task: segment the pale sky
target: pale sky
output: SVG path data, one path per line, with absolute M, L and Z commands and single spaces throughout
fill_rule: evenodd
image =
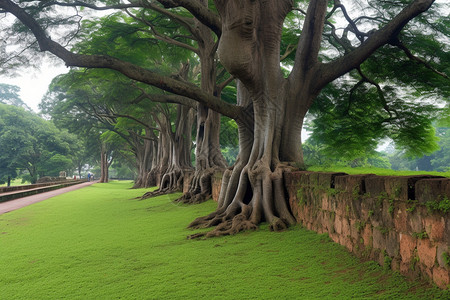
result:
M 29 68 L 17 70 L 19 76 L 15 77 L 11 77 L 0 75 L 0 83 L 4 83 L 18 86 L 21 90 L 19 94 L 21 99 L 31 108 L 36 112 L 39 112 L 38 106 L 43 96 L 47 91 L 49 85 L 54 77 L 60 74 L 67 73 L 70 68 L 65 67 L 63 63 L 57 63 L 44 59 L 42 64 L 39 69 Z

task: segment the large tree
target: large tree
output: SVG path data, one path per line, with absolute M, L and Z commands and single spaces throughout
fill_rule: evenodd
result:
M 4 176 L 9 176 L 13 179 L 17 174 L 16 170 L 28 170 L 27 179 L 34 184 L 39 177 L 48 176 L 59 176 L 59 171 L 66 171 L 72 167 L 71 153 L 72 153 L 75 137 L 64 130 L 60 130 L 51 122 L 43 119 L 31 112 L 26 111 L 22 108 L 4 104 L 0 104 L 0 145 L 2 150 L 0 156 L 0 180 L 4 180 Z
M 102 55 L 87 55 L 71 52 L 49 37 L 40 24 L 26 10 L 40 7 L 19 6 L 10 0 L 0 0 L 0 8 L 16 16 L 36 36 L 41 51 L 48 51 L 63 59 L 68 66 L 116 69 L 131 78 L 195 100 L 209 108 L 236 120 L 239 131 L 240 152 L 236 164 L 224 174 L 218 210 L 191 223 L 192 227 L 220 225 L 207 235 L 230 234 L 253 227 L 266 220 L 274 230 L 282 229 L 296 221 L 288 210 L 283 184 L 283 172 L 303 167 L 300 134 L 304 117 L 323 89 L 329 84 L 352 70 L 358 70 L 364 80 L 382 90 L 381 85 L 366 77 L 361 65 L 382 47 L 394 47 L 400 49 L 409 60 L 417 66 L 412 71 L 432 70 L 436 76 L 447 76 L 437 69 L 438 63 L 432 59 L 423 59 L 409 50 L 408 46 L 420 48 L 418 44 L 405 45 L 402 39 L 402 31 L 412 20 L 417 19 L 433 5 L 434 0 L 390 1 L 386 7 L 370 0 L 362 11 L 370 14 L 352 18 L 341 1 L 310 0 L 307 9 L 294 8 L 303 15 L 299 20 L 302 30 L 291 52 L 294 56 L 292 68 L 287 74 L 281 70 L 280 63 L 283 26 L 286 16 L 294 10 L 293 1 L 215 0 L 215 7 L 220 14 L 220 18 L 201 1 L 172 0 L 159 2 L 168 7 L 174 8 L 183 7 L 216 34 L 219 39 L 218 53 L 221 62 L 238 81 L 237 105 L 231 105 L 222 101 L 216 96 L 189 83 L 164 76 L 120 59 Z M 339 13 L 348 25 L 340 34 L 331 20 Z M 320 55 L 325 36 L 335 48 L 332 55 Z M 433 25 L 437 21 L 430 16 L 421 31 L 438 34 Z M 383 107 L 388 115 L 395 113 L 386 102 Z M 402 125 L 402 119 L 392 118 L 392 122 Z M 134 1 L 128 5 L 137 5 Z

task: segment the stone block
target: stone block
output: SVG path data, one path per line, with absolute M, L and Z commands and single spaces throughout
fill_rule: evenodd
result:
M 344 237 L 348 237 L 351 236 L 350 227 L 350 223 L 348 219 L 347 218 L 343 218 L 342 221 L 342 233 L 341 233 Z
M 366 224 L 365 226 L 362 234 L 364 242 L 364 246 L 368 247 L 372 247 L 373 243 L 372 228 L 370 224 Z
M 421 204 L 425 204 L 428 202 L 441 201 L 445 199 L 450 199 L 450 192 L 448 188 L 447 188 L 450 184 L 450 178 L 434 178 L 432 179 L 423 179 L 416 182 L 415 187 L 415 197 Z
M 412 260 L 417 243 L 416 239 L 409 235 L 400 233 L 399 236 L 400 244 L 399 251 L 400 249 L 400 254 L 402 261 L 403 262 L 409 265 L 409 264 Z
M 366 192 L 365 187 L 365 179 L 376 175 L 372 174 L 363 174 L 361 175 L 349 175 L 339 176 L 335 178 L 335 187 L 336 189 L 344 191 L 353 195 L 354 196 L 362 195 Z
M 450 247 L 448 244 L 438 243 L 437 246 L 437 257 L 436 257 L 438 264 L 441 268 L 445 268 L 449 270 L 450 268 L 450 267 L 447 263 L 446 259 L 444 259 L 444 255 L 449 256 L 450 256 Z
M 389 232 L 386 237 L 386 250 L 387 254 L 391 257 L 395 257 L 398 256 L 399 252 L 399 235 L 397 232 L 393 231 L 389 231 Z
M 332 173 L 316 173 L 318 174 L 317 179 L 317 186 L 325 190 L 327 190 L 335 187 L 335 178 L 339 176 L 341 176 L 348 175 L 348 174 L 340 172 L 336 173 L 336 172 Z
M 381 232 L 379 228 L 374 227 L 373 230 L 373 247 L 376 249 L 385 250 L 386 248 L 386 236 L 385 234 Z
M 422 207 L 417 207 L 413 212 L 409 212 L 408 214 L 407 223 L 407 231 L 411 233 L 419 233 L 424 231 L 424 227 L 422 215 L 423 209 Z
M 423 239 L 419 239 L 417 243 L 417 251 L 419 258 L 420 262 L 425 266 L 430 269 L 432 269 L 435 263 L 437 250 L 436 251 L 436 246 L 433 245 L 429 239 L 425 238 Z
M 340 235 L 342 234 L 342 223 L 343 217 L 338 215 L 337 215 L 335 219 L 334 228 L 335 232 Z
M 394 227 L 394 204 L 389 202 L 385 202 L 384 201 L 383 206 L 381 213 L 381 218 L 383 226 L 383 227 L 392 228 Z
M 400 233 L 406 233 L 407 231 L 407 223 L 408 213 L 407 208 L 405 203 L 399 202 L 397 206 L 394 210 L 394 218 L 393 218 L 395 230 Z
M 445 219 L 442 217 L 438 215 L 434 214 L 435 215 L 429 215 L 423 218 L 423 219 L 425 230 L 432 241 L 443 241 L 444 237 L 445 225 Z
M 444 269 L 439 267 L 435 267 L 433 270 L 433 281 L 436 285 L 442 289 L 448 289 L 450 284 L 450 274 L 448 269 Z
M 358 241 L 360 234 L 359 230 L 362 230 L 362 228 L 359 228 L 360 224 L 354 219 L 350 219 L 350 235 L 351 237 L 354 241 Z
M 450 218 L 447 214 L 447 217 L 445 219 L 445 226 L 444 235 L 443 239 L 446 244 L 449 245 L 450 245 Z

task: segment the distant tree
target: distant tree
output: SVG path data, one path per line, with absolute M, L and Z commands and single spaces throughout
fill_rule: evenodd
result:
M 40 177 L 47 175 L 54 176 L 58 176 L 59 172 L 67 170 L 72 167 L 71 154 L 71 145 L 73 145 L 74 137 L 67 132 L 59 130 L 54 126 L 52 122 L 44 120 L 33 113 L 26 111 L 22 108 L 9 105 L 0 104 L 0 146 L 2 150 L 0 154 L 0 165 L 5 167 L 7 175 L 13 177 L 17 176 L 16 170 L 28 170 L 27 179 L 33 183 Z
M 436 136 L 439 140 L 438 145 L 439 149 L 429 155 L 415 156 L 407 155 L 404 150 L 398 149 L 389 153 L 389 158 L 393 169 L 398 170 L 410 170 L 433 171 L 445 172 L 450 171 L 450 127 L 438 127 L 436 130 Z
M 31 111 L 31 109 L 27 104 L 23 102 L 19 95 L 20 89 L 18 86 L 1 83 L 0 84 L 0 103 L 17 106 L 17 107 L 21 107 L 29 111 Z

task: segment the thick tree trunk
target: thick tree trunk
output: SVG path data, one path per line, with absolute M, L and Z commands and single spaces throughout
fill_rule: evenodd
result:
M 194 111 L 190 108 L 186 106 L 178 105 L 177 110 L 177 116 L 175 124 L 175 132 L 172 131 L 170 118 L 164 116 L 158 120 L 160 125 L 160 137 L 158 145 L 158 151 L 159 155 L 158 166 L 150 171 L 150 173 L 147 177 L 148 182 L 155 181 L 159 187 L 157 191 L 145 193 L 142 197 L 143 199 L 163 194 L 182 191 L 183 187 L 185 174 L 192 172 L 192 166 L 190 160 L 190 152 L 192 143 L 191 136 L 191 132 L 194 120 Z
M 215 171 L 220 170 L 222 171 L 228 166 L 220 150 L 220 143 L 219 139 L 220 133 L 220 114 L 209 109 L 204 105 L 199 103 L 197 107 L 197 130 L 195 159 L 196 157 L 195 173 L 190 185 L 188 192 L 177 201 L 185 203 L 201 203 L 211 198 L 212 194 L 212 176 Z M 216 42 L 209 28 L 196 20 L 199 38 L 199 54 L 201 66 L 201 87 L 204 92 L 217 96 L 216 79 L 216 64 L 215 60 L 216 50 Z M 208 1 L 202 0 L 203 6 L 208 6 Z
M 136 139 L 135 144 L 137 145 L 135 148 L 135 154 L 137 170 L 137 176 L 133 188 L 144 188 L 148 187 L 147 184 L 147 179 L 148 175 L 152 168 L 152 157 L 157 154 L 153 152 L 154 146 L 155 141 L 151 139 L 152 135 L 151 129 L 146 128 L 145 131 L 145 135 L 146 139 L 142 143 Z
M 267 221 L 273 230 L 281 230 L 296 222 L 288 207 L 283 182 L 283 172 L 303 166 L 300 140 L 302 123 L 312 96 L 305 85 L 300 100 L 297 93 L 293 93 L 288 80 L 283 77 L 280 70 L 279 53 L 282 26 L 285 15 L 291 7 L 291 1 L 265 1 L 265 6 L 259 1 L 216 1 L 223 21 L 223 34 L 220 41 L 219 52 L 221 61 L 231 74 L 238 78 L 238 104 L 253 110 L 253 124 L 245 124 L 238 122 L 240 142 L 240 152 L 236 163 L 231 170 L 227 170 L 223 177 L 222 187 L 217 210 L 208 216 L 199 218 L 189 225 L 193 228 L 217 226 L 212 232 L 195 234 L 191 237 L 226 235 L 249 229 L 254 229 L 260 222 Z

